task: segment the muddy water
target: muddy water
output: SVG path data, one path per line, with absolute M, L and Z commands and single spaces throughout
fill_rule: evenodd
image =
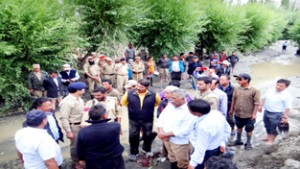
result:
M 250 66 L 250 72 L 253 79 L 252 84 L 258 87 L 262 87 L 271 83 L 279 79 L 280 78 L 287 78 L 295 76 L 300 76 L 300 63 L 295 62 L 287 64 L 274 63 L 270 62 L 264 62 L 266 63 L 261 63 Z M 294 60 L 297 61 L 299 60 Z

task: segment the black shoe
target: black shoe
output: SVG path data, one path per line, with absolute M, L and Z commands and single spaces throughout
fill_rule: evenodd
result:
M 228 146 L 236 146 L 245 144 L 241 141 L 236 140 L 233 142 L 228 143 Z
M 249 143 L 244 145 L 245 146 L 245 150 L 251 150 L 252 149 L 252 145 Z

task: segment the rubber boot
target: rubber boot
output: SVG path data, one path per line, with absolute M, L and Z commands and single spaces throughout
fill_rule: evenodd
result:
M 177 165 L 177 162 L 171 162 L 171 169 L 179 169 Z

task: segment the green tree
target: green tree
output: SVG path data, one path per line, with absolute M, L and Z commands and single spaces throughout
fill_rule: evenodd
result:
M 239 46 L 240 51 L 255 51 L 261 49 L 267 45 L 279 39 L 282 35 L 283 30 L 287 23 L 284 19 L 284 14 L 279 10 L 275 12 L 275 9 L 264 4 L 256 3 L 251 3 L 241 7 L 240 11 L 245 13 L 246 20 L 245 24 L 247 28 L 245 32 L 241 34 L 244 40 L 242 42 Z
M 133 0 L 76 0 L 76 4 L 78 5 L 78 12 L 81 19 L 83 23 L 80 28 L 80 32 L 82 36 L 86 38 L 90 45 L 88 49 L 89 52 L 100 50 L 101 52 L 114 53 L 115 47 L 121 43 L 127 42 L 128 39 L 131 35 L 131 27 L 132 23 L 136 21 L 135 17 L 139 15 L 138 9 L 137 9 Z
M 205 1 L 201 0 L 199 6 L 200 10 L 203 11 L 203 17 L 200 19 L 207 23 L 204 27 L 204 31 L 199 34 L 199 40 L 198 45 L 201 49 L 206 48 L 210 52 L 214 50 L 220 51 L 224 49 L 229 50 L 235 49 L 240 42 L 244 39 L 240 34 L 245 32 L 246 28 L 247 28 L 245 24 L 246 20 L 243 14 L 236 7 L 232 6 L 227 6 L 227 4 L 221 1 L 216 0 L 212 1 Z
M 2 0 L 0 3 L 0 45 L 0 98 L 5 101 L 5 105 L 1 109 L 1 111 L 5 111 L 10 108 L 15 107 L 26 107 L 30 97 L 26 88 L 26 82 L 28 73 L 32 68 L 32 63 L 39 63 L 44 70 L 57 69 L 66 61 L 71 59 L 66 57 L 66 55 L 72 48 L 84 43 L 77 35 L 77 22 L 73 19 L 74 13 L 68 13 L 72 9 L 66 4 L 62 4 L 58 1 L 48 0 L 13 0 Z
M 137 31 L 137 36 L 135 38 L 137 46 L 144 46 L 148 48 L 150 54 L 157 58 L 163 53 L 174 54 L 188 50 L 193 49 L 197 40 L 197 34 L 201 32 L 203 23 L 200 22 L 200 12 L 197 8 L 197 3 L 192 0 L 186 0 L 182 1 L 176 0 L 143 0 L 141 2 L 142 8 L 144 12 L 143 16 L 138 20 L 134 26 L 135 33 Z
M 290 27 L 288 32 L 289 34 L 290 39 L 294 41 L 300 46 L 300 21 L 298 20 L 294 25 Z

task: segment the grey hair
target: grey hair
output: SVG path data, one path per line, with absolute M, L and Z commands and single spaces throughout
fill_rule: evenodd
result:
M 184 89 L 176 89 L 170 92 L 175 94 L 180 98 L 186 98 L 186 97 L 188 94 L 186 90 Z
M 165 91 L 171 92 L 177 89 L 180 89 L 178 87 L 170 85 L 171 86 L 167 86 L 164 90 Z

